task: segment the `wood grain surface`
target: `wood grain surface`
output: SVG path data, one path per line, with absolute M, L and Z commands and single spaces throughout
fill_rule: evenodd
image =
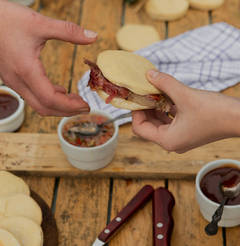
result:
M 130 134 L 124 134 L 124 130 L 119 137 L 119 143 L 113 161 L 106 167 L 97 171 L 82 171 L 71 166 L 60 147 L 57 134 L 46 134 L 2 133 L 0 140 L 0 170 L 14 171 L 20 175 L 35 175 L 60 177 L 65 176 L 92 177 L 136 178 L 155 178 L 193 179 L 202 166 L 207 163 L 216 159 L 239 159 L 240 139 L 236 138 L 219 141 L 190 151 L 183 155 L 167 152 L 163 150 L 157 145 Z
M 41 117 L 26 104 L 26 118 L 18 133 L 0 134 L 0 170 L 9 170 L 24 176 L 24 180 L 29 184 L 30 188 L 39 194 L 53 210 L 56 203 L 55 215 L 57 222 L 60 246 L 91 245 L 108 221 L 115 216 L 128 201 L 146 184 L 150 184 L 155 188 L 166 185 L 175 197 L 176 204 L 173 210 L 173 216 L 175 224 L 171 242 L 173 246 L 239 246 L 239 226 L 234 228 L 220 229 L 217 235 L 213 237 L 207 237 L 203 230 L 207 223 L 201 215 L 195 197 L 195 190 L 194 178 L 199 169 L 205 164 L 210 161 L 221 158 L 239 159 L 240 139 L 229 139 L 210 144 L 181 155 L 166 152 L 154 144 L 135 136 L 131 130 L 131 122 L 120 127 L 120 141 L 113 162 L 107 167 L 96 172 L 85 172 L 71 167 L 60 148 L 57 135 L 57 127 L 60 117 Z M 45 67 L 47 75 L 52 82 L 63 86 L 70 92 L 78 93 L 77 83 L 88 67 L 83 64 L 83 57 L 94 61 L 100 52 L 107 49 L 117 49 L 115 38 L 116 31 L 125 23 L 135 23 L 150 24 L 156 27 L 162 39 L 170 38 L 189 30 L 213 23 L 224 21 L 240 29 L 240 11 L 239 0 L 226 0 L 222 7 L 211 12 L 190 9 L 184 18 L 169 23 L 154 21 L 147 17 L 144 8 L 137 13 L 132 13 L 133 6 L 127 4 L 122 0 L 37 0 L 31 8 L 47 16 L 63 20 L 72 21 L 79 24 L 85 28 L 95 30 L 100 34 L 98 40 L 94 45 L 78 46 L 54 40 L 48 41 L 40 56 Z M 151 217 L 151 201 L 110 241 L 109 246 L 132 245 L 148 246 L 152 245 L 152 236 Z M 222 92 L 231 96 L 240 96 L 240 83 Z M 59 179 L 41 176 L 61 177 Z M 88 176 L 93 176 L 96 178 L 84 178 Z M 62 176 L 72 176 L 66 178 Z
M 59 183 L 55 217 L 57 221 L 57 225 L 59 230 L 59 246 L 91 245 L 92 245 L 100 232 L 105 226 L 107 222 L 109 187 L 110 184 L 109 179 L 92 179 L 70 178 L 61 178 Z
M 124 245 L 128 246 L 133 245 L 138 245 L 151 246 L 153 241 L 152 240 L 152 201 L 150 201 L 138 212 L 134 216 L 116 235 L 109 243 L 109 246 L 119 246 Z M 144 180 L 129 180 L 115 179 L 113 183 L 112 207 L 111 212 L 111 219 L 113 219 L 121 210 L 139 191 L 142 187 L 148 184 L 152 185 L 155 189 L 159 187 L 164 187 L 164 181 L 160 180 L 156 181 Z

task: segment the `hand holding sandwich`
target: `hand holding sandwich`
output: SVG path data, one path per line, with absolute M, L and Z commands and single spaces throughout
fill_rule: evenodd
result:
M 240 110 L 240 98 L 230 97 L 220 93 L 205 91 L 191 88 L 181 83 L 169 75 L 153 70 L 149 70 L 147 75 L 148 80 L 158 89 L 164 92 L 174 101 L 175 105 L 171 108 L 170 113 L 175 119 L 168 117 L 166 113 L 152 109 L 132 111 L 133 123 L 132 125 L 134 133 L 146 139 L 156 143 L 167 151 L 174 151 L 178 153 L 183 153 L 187 151 L 206 144 L 212 142 L 231 137 L 240 137 Z

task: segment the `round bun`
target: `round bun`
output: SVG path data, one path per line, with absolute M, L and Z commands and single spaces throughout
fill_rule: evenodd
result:
M 172 1 L 166 0 L 150 0 L 146 3 L 145 7 L 146 13 L 153 19 L 154 19 L 162 21 L 172 21 L 181 18 L 186 15 L 189 8 L 189 4 L 188 0 L 170 0 Z
M 190 6 L 193 8 L 206 11 L 213 10 L 220 7 L 224 2 L 226 0 L 190 0 Z
M 2 228 L 0 228 L 0 245 L 3 246 L 20 246 L 20 245 L 16 238 L 8 231 Z
M 22 193 L 26 195 L 30 195 L 30 191 L 29 188 L 25 182 L 20 178 L 16 176 L 9 172 L 5 171 L 0 171 L 0 197 L 14 193 Z
M 143 48 L 160 40 L 160 36 L 156 28 L 150 25 L 134 24 L 126 24 L 119 29 L 116 35 L 116 40 L 118 45 L 120 49 L 127 51 L 135 51 Z
M 140 95 L 157 94 L 161 94 L 161 92 L 148 81 L 146 77 L 147 70 L 153 69 L 157 70 L 157 68 L 149 61 L 145 58 L 131 52 L 115 50 L 108 50 L 99 54 L 97 60 L 97 64 L 105 78 L 106 78 L 111 82 L 117 85 L 117 86 L 124 87 L 135 93 Z
M 140 105 L 140 104 L 125 100 L 126 99 L 118 98 L 114 98 L 108 103 L 117 108 L 121 108 L 129 110 L 137 110 L 146 109 L 150 109 L 151 107 Z M 105 92 L 101 90 L 98 90 L 96 91 L 99 97 L 104 101 L 110 96 Z
M 10 217 L 2 221 L 0 221 L 0 228 L 6 229 L 8 231 L 15 237 L 20 244 L 20 245 L 27 246 L 42 246 L 43 244 L 43 232 L 41 227 L 33 221 L 29 219 L 22 217 Z
M 20 194 L 12 194 L 7 196 L 1 197 L 0 198 L 0 221 L 4 219 L 5 218 L 15 216 L 20 216 L 25 217 L 31 219 L 37 223 L 39 225 L 41 225 L 42 219 L 42 213 L 41 209 L 34 199 L 31 197 L 27 195 L 19 193 Z M 2 217 L 1 215 L 2 212 Z

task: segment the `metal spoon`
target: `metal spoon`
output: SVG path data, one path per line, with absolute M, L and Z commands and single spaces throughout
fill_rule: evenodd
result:
M 229 178 L 231 174 L 231 170 L 222 180 L 220 183 L 220 190 L 223 196 L 223 199 L 220 205 L 212 217 L 212 221 L 205 227 L 205 231 L 207 235 L 211 236 L 217 234 L 218 230 L 218 223 L 221 219 L 224 207 L 225 204 L 228 199 L 237 197 L 240 193 L 240 186 L 239 175 L 236 179 L 237 182 L 234 183 L 233 186 L 226 186 L 223 184 L 227 184 L 228 178 Z
M 130 113 L 124 114 L 117 117 L 113 119 L 111 119 L 101 124 L 100 125 L 93 122 L 84 122 L 76 125 L 68 129 L 69 134 L 70 133 L 73 133 L 81 135 L 86 135 L 84 136 L 97 135 L 101 128 L 110 123 L 122 118 L 130 117 L 131 115 L 131 111 Z

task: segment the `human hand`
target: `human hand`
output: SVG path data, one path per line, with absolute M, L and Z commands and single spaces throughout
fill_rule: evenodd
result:
M 94 43 L 97 39 L 97 33 L 84 29 L 76 24 L 46 17 L 22 5 L 10 2 L 4 0 L 0 0 L 0 14 L 1 18 L 0 25 L 1 34 L 0 43 L 0 77 L 4 84 L 16 91 L 39 115 L 44 116 L 52 115 L 53 116 L 70 116 L 90 112 L 89 106 L 78 94 L 66 94 L 66 89 L 58 85 L 53 85 L 46 75 L 44 67 L 39 59 L 40 53 L 46 42 L 51 39 L 55 39 L 60 40 L 74 44 L 82 45 Z
M 166 113 L 155 110 L 141 110 L 132 112 L 132 127 L 135 134 L 156 143 L 164 149 L 168 151 L 174 151 L 178 153 L 183 153 L 194 148 L 225 138 L 240 136 L 240 129 L 239 125 L 240 115 L 239 111 L 240 103 L 239 98 L 230 97 L 220 93 L 201 90 L 191 88 L 181 83 L 171 76 L 151 69 L 147 74 L 147 78 L 155 87 L 164 92 L 174 101 L 175 105 L 171 108 L 170 113 L 174 118 L 170 118 Z

